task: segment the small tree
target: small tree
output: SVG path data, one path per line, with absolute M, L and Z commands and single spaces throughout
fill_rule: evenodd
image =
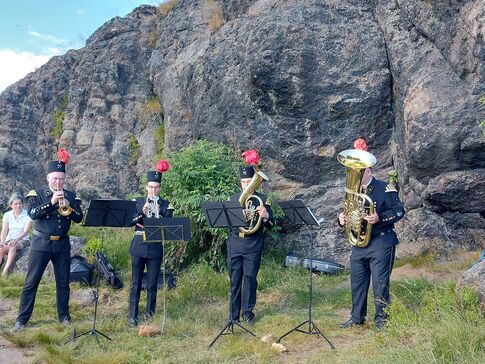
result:
M 219 201 L 228 200 L 231 195 L 240 189 L 237 175 L 238 167 L 242 161 L 238 152 L 223 144 L 204 141 L 199 141 L 193 145 L 179 152 L 175 152 L 168 155 L 171 166 L 170 170 L 163 175 L 162 186 L 162 193 L 171 201 L 175 208 L 175 216 L 186 216 L 190 218 L 192 227 L 192 240 L 187 244 L 170 244 L 166 246 L 167 252 L 172 259 L 169 263 L 174 268 L 179 268 L 201 259 L 209 262 L 212 267 L 220 270 L 225 264 L 224 248 L 228 233 L 228 229 L 213 229 L 208 226 L 201 207 L 201 202 L 210 200 Z

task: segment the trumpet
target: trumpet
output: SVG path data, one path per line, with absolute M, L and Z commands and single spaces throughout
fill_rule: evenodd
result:
M 155 217 L 153 218 L 159 218 L 159 206 L 157 202 L 157 200 L 153 199 L 153 200 L 148 197 L 147 198 L 148 208 L 146 216 L 149 218 Z
M 64 196 L 58 200 L 58 206 L 59 206 L 57 211 L 59 214 L 60 215 L 65 217 L 70 215 L 72 213 L 73 209 L 70 205 L 69 201 Z M 63 193 L 63 189 L 57 189 L 56 193 L 57 192 L 62 191 Z

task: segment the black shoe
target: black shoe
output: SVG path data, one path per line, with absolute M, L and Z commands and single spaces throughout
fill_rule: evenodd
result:
M 143 320 L 147 322 L 148 322 L 152 321 L 153 317 L 154 314 L 146 313 L 144 314 L 143 315 Z
M 253 326 L 255 321 L 255 314 L 251 312 L 249 312 L 244 314 L 243 315 L 243 321 L 245 321 L 248 325 Z
M 12 332 L 17 332 L 25 328 L 25 324 L 22 323 L 18 321 L 16 321 L 14 327 L 13 326 Z
M 377 330 L 382 330 L 384 329 L 386 325 L 386 321 L 384 320 L 379 320 L 375 322 L 375 326 Z
M 134 328 L 132 327 L 137 327 L 138 325 L 138 319 L 136 318 L 130 318 L 128 322 L 128 326 Z
M 338 325 L 340 327 L 338 328 L 346 329 L 355 326 L 363 326 L 363 323 L 358 323 L 354 322 L 352 318 L 349 319 L 349 320 L 345 322 Z

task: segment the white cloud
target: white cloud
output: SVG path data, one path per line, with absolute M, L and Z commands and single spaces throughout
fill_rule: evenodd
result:
M 57 45 L 67 45 L 71 42 L 67 39 L 64 39 L 58 38 L 52 35 L 48 34 L 43 34 L 33 31 L 28 31 L 28 34 L 37 38 L 51 42 L 56 44 Z
M 84 15 L 88 12 L 84 9 L 76 9 L 75 12 L 77 15 Z
M 37 55 L 29 52 L 20 52 L 9 49 L 0 49 L 0 92 L 2 92 L 5 88 L 26 76 L 30 72 L 34 71 L 49 60 L 54 54 Z

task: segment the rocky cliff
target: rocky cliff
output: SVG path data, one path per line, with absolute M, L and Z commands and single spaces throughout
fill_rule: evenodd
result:
M 42 184 L 44 162 L 53 156 L 55 137 L 53 117 L 67 98 L 61 136 L 56 140 L 72 152 L 68 183 L 86 201 L 97 196 L 122 198 L 138 187 L 140 177 L 151 164 L 158 147 L 176 151 L 201 138 L 228 143 L 240 149 L 257 148 L 265 161 L 265 171 L 273 178 L 270 187 L 285 197 L 303 198 L 325 222 L 315 235 L 319 255 L 345 262 L 350 248 L 336 226 L 335 217 L 343 202 L 344 169 L 335 159 L 339 151 L 350 148 L 355 137 L 364 136 L 378 160 L 377 175 L 386 179 L 388 170 L 398 171 L 400 193 L 408 214 L 399 225 L 401 255 L 416 254 L 429 250 L 443 252 L 456 247 L 474 248 L 485 244 L 485 142 L 479 122 L 485 118 L 479 99 L 485 92 L 485 6 L 482 0 L 232 0 L 181 0 L 168 13 L 143 5 L 124 18 L 112 19 L 92 35 L 84 48 L 56 58 L 0 94 L 0 182 L 3 202 L 14 188 L 25 190 Z M 306 233 L 296 231 L 286 236 L 285 242 L 296 251 L 305 251 Z

